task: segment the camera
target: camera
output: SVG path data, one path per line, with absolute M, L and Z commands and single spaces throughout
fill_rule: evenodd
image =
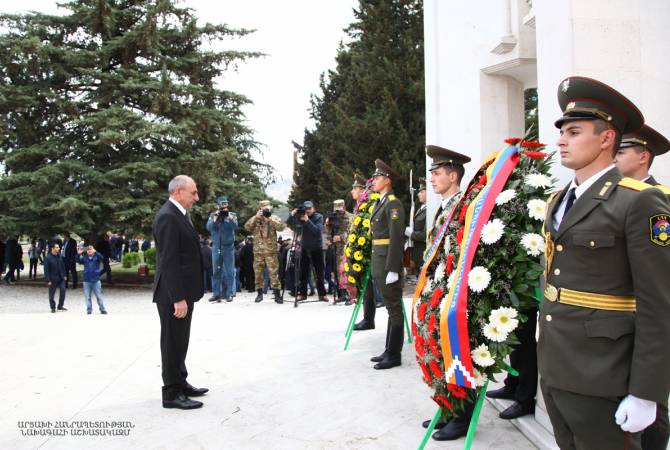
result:
M 218 212 L 217 213 L 219 217 L 220 218 L 224 218 L 228 217 L 229 213 L 229 211 L 226 206 L 225 210 L 224 207 L 220 207 Z
M 300 218 L 306 214 L 306 210 L 304 206 L 305 205 L 301 205 L 297 207 L 296 206 L 296 211 L 293 217 L 297 219 Z
M 271 217 L 272 216 L 272 212 L 269 210 L 265 209 L 262 211 L 262 215 L 267 218 Z
M 329 214 L 329 215 L 327 219 L 331 230 L 332 235 L 333 234 L 339 234 L 339 217 L 338 212 L 334 211 Z

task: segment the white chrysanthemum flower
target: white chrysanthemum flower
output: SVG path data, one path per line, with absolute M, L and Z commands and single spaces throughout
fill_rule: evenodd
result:
M 487 380 L 487 376 L 475 368 L 473 368 L 473 374 L 476 386 L 479 387 L 484 386 Z
M 489 317 L 490 323 L 494 325 L 499 331 L 506 333 L 512 332 L 513 330 L 517 328 L 519 322 L 517 318 L 518 313 L 514 308 L 508 307 L 501 307 L 492 311 Z
M 521 245 L 525 248 L 528 255 L 533 256 L 539 256 L 543 251 L 545 244 L 544 239 L 541 235 L 534 233 L 527 233 L 522 236 Z
M 456 273 L 455 269 L 449 276 L 447 282 L 447 288 L 450 289 L 452 288 L 455 278 Z
M 495 362 L 486 344 L 481 344 L 471 352 L 472 359 L 474 363 L 481 367 L 488 367 L 494 364 Z
M 473 292 L 481 292 L 487 288 L 491 280 L 491 276 L 488 270 L 484 267 L 480 266 L 476 266 L 471 269 L 468 278 L 468 285 Z
M 422 295 L 426 295 L 431 292 L 432 288 L 432 283 L 433 282 L 429 281 L 427 282 L 426 282 L 422 292 Z M 417 303 L 418 305 L 418 302 Z
M 544 220 L 545 213 L 546 209 L 546 202 L 540 199 L 532 199 L 527 202 L 527 207 L 530 217 L 535 220 Z
M 445 235 L 443 241 L 444 239 L 444 244 L 443 246 L 445 254 L 446 255 L 448 256 L 449 255 L 450 247 L 450 240 L 448 235 Z
M 514 189 L 509 189 L 504 191 L 503 191 L 497 196 L 495 201 L 496 205 L 502 205 L 510 201 L 514 198 L 516 197 L 516 193 Z
M 446 264 L 443 260 L 437 267 L 435 270 L 434 279 L 439 282 L 440 281 L 444 278 L 446 268 Z
M 496 218 L 486 223 L 483 227 L 481 233 L 481 239 L 483 243 L 489 245 L 498 242 L 502 236 L 504 231 L 505 225 L 501 220 Z
M 545 175 L 537 173 L 531 173 L 526 176 L 524 180 L 526 184 L 536 188 L 547 187 L 551 186 L 551 179 Z
M 489 321 L 483 328 L 483 332 L 485 337 L 490 340 L 496 342 L 503 342 L 507 339 L 508 333 L 500 329 L 493 323 Z

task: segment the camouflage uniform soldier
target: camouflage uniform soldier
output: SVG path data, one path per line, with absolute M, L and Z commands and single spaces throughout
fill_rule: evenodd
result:
M 258 294 L 254 302 L 261 302 L 263 299 L 263 287 L 264 281 L 263 277 L 264 269 L 267 266 L 270 278 L 270 282 L 274 297 L 275 302 L 279 303 L 283 303 L 280 292 L 280 285 L 278 275 L 279 266 L 277 242 L 277 231 L 283 230 L 286 226 L 280 218 L 272 214 L 272 207 L 270 201 L 264 200 L 259 203 L 259 209 L 256 214 L 247 221 L 245 225 L 245 229 L 253 234 L 254 240 L 254 261 L 253 265 L 255 276 L 255 287 Z
M 333 211 L 326 221 L 324 229 L 326 237 L 330 238 L 335 246 L 336 261 L 332 272 L 338 273 L 344 253 L 344 249 L 350 225 L 351 219 L 353 215 L 345 210 L 345 204 L 343 199 L 338 199 L 333 202 Z M 346 291 L 341 289 L 337 286 L 339 297 Z M 337 221 L 330 220 L 336 217 Z

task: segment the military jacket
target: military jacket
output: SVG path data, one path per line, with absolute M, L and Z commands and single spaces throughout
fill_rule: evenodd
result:
M 336 231 L 341 239 L 339 242 L 335 243 L 339 254 L 341 253 L 346 243 L 346 239 L 347 239 L 353 214 L 343 210 L 341 211 L 337 211 L 338 220 L 339 222 L 337 230 L 332 230 L 328 220 L 324 227 L 324 232 L 326 237 L 331 237 L 332 233 Z
M 272 214 L 269 221 L 266 222 L 263 217 L 252 216 L 245 224 L 244 228 L 253 234 L 254 240 L 254 254 L 261 255 L 272 255 L 277 253 L 277 231 L 283 230 L 286 226 L 284 222 L 278 217 Z
M 670 238 L 664 230 L 670 231 L 670 208 L 667 197 L 660 189 L 652 187 L 639 191 L 625 186 L 628 180 L 642 187 L 646 184 L 627 179 L 622 181 L 618 170 L 614 167 L 586 190 L 563 218 L 558 229 L 554 229 L 553 216 L 567 192 L 567 187 L 549 202 L 545 219 L 546 255 L 546 289 L 539 316 L 538 366 L 542 377 L 549 386 L 588 396 L 621 397 L 629 393 L 637 397 L 657 402 L 667 402 L 670 385 L 670 360 L 668 353 L 670 346 L 670 278 L 667 273 L 670 262 Z M 590 304 L 597 302 L 616 305 L 625 297 L 634 297 L 636 311 L 614 310 L 569 304 L 575 301 Z
M 419 268 L 423 262 L 423 256 L 426 246 L 426 207 L 424 203 L 414 215 L 413 231 L 411 234 L 411 238 L 413 246 L 412 251 L 412 259 Z
M 462 192 L 458 192 L 452 196 L 447 203 L 446 207 L 441 211 L 438 209 L 435 213 L 430 229 L 428 231 L 426 239 L 426 247 L 427 249 L 431 247 L 439 230 L 446 220 L 449 218 L 462 196 Z
M 388 272 L 402 273 L 405 236 L 405 215 L 403 207 L 400 201 L 392 192 L 388 192 L 384 199 L 379 201 L 374 208 L 370 218 L 371 224 L 370 229 L 372 241 L 372 278 L 384 278 Z

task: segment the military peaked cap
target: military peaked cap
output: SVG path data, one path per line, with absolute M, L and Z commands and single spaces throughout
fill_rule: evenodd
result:
M 608 85 L 590 78 L 574 76 L 567 78 L 560 83 L 558 89 L 558 102 L 564 115 L 555 122 L 555 126 L 560 129 L 565 121 L 580 120 L 588 120 L 601 119 L 611 124 L 622 134 L 638 131 L 644 123 L 644 117 L 637 107 L 623 95 Z
M 354 182 L 353 180 L 352 188 L 360 187 L 361 188 L 365 188 L 367 180 L 361 175 L 357 173 L 354 173 Z
M 380 159 L 375 159 L 375 171 L 372 176 L 384 176 L 389 178 L 393 181 L 399 180 L 400 176 L 396 171 Z
M 418 191 L 425 190 L 426 190 L 426 179 L 422 177 L 420 177 L 418 181 L 419 181 L 419 186 Z
M 620 148 L 625 148 L 637 146 L 641 146 L 656 156 L 662 155 L 670 150 L 670 141 L 665 137 L 655 130 L 647 125 L 644 125 L 638 132 L 623 134 Z
M 426 154 L 433 160 L 429 170 L 433 170 L 441 167 L 458 165 L 459 166 L 463 166 L 472 160 L 467 156 L 451 150 L 434 145 L 426 145 Z

